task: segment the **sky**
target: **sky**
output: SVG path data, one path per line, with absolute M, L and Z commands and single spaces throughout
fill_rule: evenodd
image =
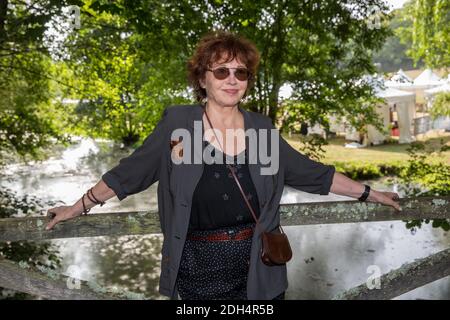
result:
M 388 4 L 389 3 L 393 10 L 394 9 L 401 8 L 406 1 L 407 3 L 407 0 L 387 0 Z

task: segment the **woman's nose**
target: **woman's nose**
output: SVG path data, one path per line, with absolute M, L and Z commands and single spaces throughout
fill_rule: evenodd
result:
M 237 83 L 237 78 L 236 80 L 235 74 L 236 70 L 230 70 L 230 73 L 228 77 L 227 78 L 228 83 L 232 84 Z

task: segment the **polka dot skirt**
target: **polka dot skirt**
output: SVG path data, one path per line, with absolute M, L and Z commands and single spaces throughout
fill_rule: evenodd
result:
M 177 281 L 178 291 L 182 300 L 247 300 L 247 277 L 249 266 L 252 238 L 250 238 L 242 240 L 220 241 L 186 240 L 181 260 Z M 221 232 L 234 231 L 238 231 L 250 227 L 254 227 L 254 224 L 245 224 L 237 226 L 222 228 L 214 230 L 192 231 L 188 235 L 204 236 Z M 283 293 L 274 299 L 284 299 L 284 293 Z

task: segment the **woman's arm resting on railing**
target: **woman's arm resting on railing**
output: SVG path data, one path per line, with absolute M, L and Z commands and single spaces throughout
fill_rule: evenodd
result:
M 347 177 L 341 173 L 335 172 L 333 178 L 332 186 L 331 187 L 330 192 L 340 195 L 347 196 L 354 198 L 359 198 L 363 193 L 365 188 L 364 184 L 362 184 Z M 401 208 L 397 201 L 399 200 L 399 195 L 393 192 L 389 192 L 377 191 L 372 188 L 367 199 L 368 202 L 375 202 L 380 203 L 394 207 L 397 210 L 401 211 Z
M 49 215 L 54 215 L 53 219 L 46 225 L 46 230 L 49 230 L 53 228 L 53 226 L 62 221 L 68 220 L 77 217 L 83 213 L 83 204 L 81 198 L 75 203 L 71 206 L 60 206 L 52 208 L 47 211 Z M 92 189 L 92 193 L 94 194 L 96 199 L 101 202 L 105 202 L 116 195 L 114 191 L 106 185 L 106 183 L 101 179 Z M 95 206 L 96 204 L 89 200 L 88 196 L 84 196 L 84 201 L 86 209 L 89 209 Z

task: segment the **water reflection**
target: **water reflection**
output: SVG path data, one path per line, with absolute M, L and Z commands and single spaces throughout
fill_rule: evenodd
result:
M 287 299 L 327 299 L 346 289 L 364 283 L 370 275 L 367 271 L 368 266 L 375 265 L 384 273 L 403 264 L 449 247 L 450 237 L 441 229 L 434 229 L 427 224 L 412 235 L 403 222 L 362 223 L 285 227 L 295 255 L 288 265 L 289 288 L 287 294 Z M 156 235 L 138 236 L 85 238 L 57 240 L 51 242 L 59 246 L 62 259 L 62 272 L 70 276 L 97 282 L 102 285 L 117 287 L 140 293 L 152 298 L 163 298 L 157 293 L 160 267 L 161 235 Z M 15 191 L 20 195 L 26 194 L 38 196 L 44 201 L 59 200 L 72 205 L 84 192 L 98 181 L 103 173 L 117 164 L 120 159 L 130 154 L 130 150 L 123 150 L 113 146 L 109 141 L 95 141 L 91 139 L 79 139 L 76 143 L 64 150 L 56 148 L 50 160 L 26 165 L 9 165 L 1 179 L 1 185 Z M 157 210 L 156 183 L 147 190 L 120 202 L 117 198 L 110 199 L 105 206 L 92 208 L 91 213 L 119 211 Z M 450 279 L 448 277 L 398 297 L 405 299 L 450 299 Z M 283 193 L 282 203 L 347 200 L 351 198 L 334 195 L 323 196 L 308 194 L 286 187 Z M 395 190 L 395 186 L 388 186 L 382 180 L 369 182 L 377 190 Z
M 157 299 L 161 298 L 158 292 L 158 288 L 160 269 L 160 255 L 162 240 L 162 235 L 146 235 L 144 236 L 102 237 L 93 238 L 71 239 L 59 240 L 54 242 L 60 249 L 61 254 L 64 256 L 62 270 L 66 275 L 88 281 L 92 281 L 104 287 L 117 289 L 142 294 L 151 299 Z
M 329 299 L 344 290 L 366 282 L 373 273 L 368 271 L 369 266 L 377 266 L 382 274 L 399 267 L 406 262 L 411 262 L 415 259 L 424 257 L 450 247 L 450 241 L 448 235 L 441 229 L 434 229 L 429 225 L 423 226 L 421 230 L 414 235 L 406 229 L 403 222 L 372 222 L 368 223 L 355 223 L 334 225 L 320 225 L 300 227 L 289 227 L 285 228 L 291 242 L 294 255 L 288 266 L 288 275 L 290 286 L 286 296 L 292 299 Z M 411 292 L 398 298 L 415 299 L 419 298 L 432 299 L 449 299 L 450 278 L 447 277 L 415 292 Z
M 77 201 L 91 187 L 99 180 L 102 174 L 116 165 L 120 159 L 128 155 L 131 151 L 113 146 L 112 142 L 87 139 L 74 139 L 75 143 L 66 149 L 62 150 L 58 147 L 54 147 L 53 154 L 49 160 L 41 162 L 32 162 L 28 165 L 18 164 L 8 165 L 2 174 L 0 182 L 2 186 L 7 187 L 16 192 L 20 196 L 25 194 L 34 195 L 44 200 L 61 201 L 67 204 L 71 204 Z M 126 199 L 121 202 L 116 198 L 109 200 L 107 205 L 100 208 L 99 206 L 93 208 L 89 213 L 131 210 L 157 210 L 156 184 L 145 191 Z

